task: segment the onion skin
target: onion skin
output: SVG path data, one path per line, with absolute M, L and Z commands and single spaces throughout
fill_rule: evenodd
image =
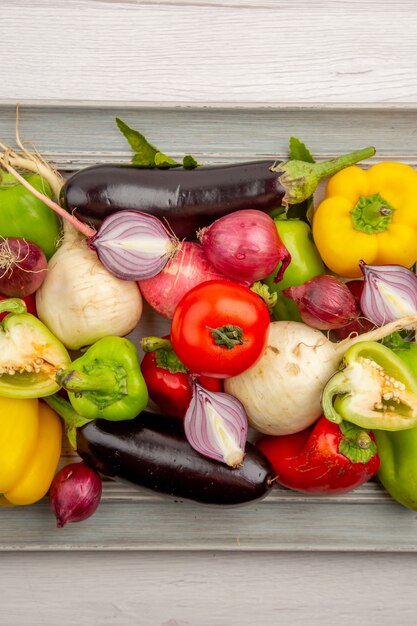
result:
M 102 483 L 98 474 L 92 469 L 82 462 L 70 464 L 61 469 L 55 476 L 52 482 L 49 493 L 49 502 L 57 521 L 57 527 L 61 528 L 68 523 L 80 522 L 92 516 L 97 509 L 100 503 L 102 492 Z
M 172 319 L 177 305 L 184 295 L 194 287 L 209 280 L 221 280 L 225 277 L 214 269 L 205 256 L 201 245 L 193 242 L 183 242 L 174 258 L 168 262 L 164 269 L 157 276 L 138 282 L 140 290 L 144 298 L 153 309 L 165 318 Z
M 132 421 L 111 422 L 103 420 L 95 420 L 77 430 L 77 453 L 95 470 L 109 477 L 138 486 L 148 488 L 176 499 L 184 499 L 212 505 L 237 505 L 263 498 L 270 492 L 273 482 L 273 471 L 264 454 L 249 442 L 246 446 L 244 462 L 239 468 L 233 469 L 225 465 L 202 456 L 192 449 L 185 437 L 181 423 L 177 420 L 144 411 Z

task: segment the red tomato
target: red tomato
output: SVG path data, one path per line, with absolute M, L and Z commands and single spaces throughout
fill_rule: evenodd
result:
M 227 280 L 216 280 L 203 283 L 190 290 L 181 300 L 175 310 L 171 328 L 171 341 L 176 354 L 192 374 L 201 374 L 218 378 L 226 378 L 238 375 L 252 366 L 262 355 L 266 346 L 270 321 L 268 310 L 263 301 L 249 289 Z
M 310 427 L 295 434 L 279 436 L 266 436 L 260 439 L 256 445 L 263 452 L 270 462 L 276 475 L 276 482 L 292 490 L 320 495 L 328 493 L 342 493 L 352 490 L 367 481 L 378 471 L 380 463 L 373 434 L 346 422 L 340 425 L 331 422 L 322 416 L 317 422 Z M 369 447 L 365 449 L 364 440 Z
M 20 298 L 26 303 L 27 311 L 27 312 L 33 314 L 31 315 L 37 316 L 36 303 L 36 301 L 35 294 L 31 294 L 31 295 Z M 0 313 L 0 321 L 9 313 L 7 312 L 3 312 L 5 313 Z M 9 298 L 6 296 L 0 295 L 0 301 Z

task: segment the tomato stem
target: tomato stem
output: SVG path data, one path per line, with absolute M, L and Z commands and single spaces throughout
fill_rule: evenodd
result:
M 232 325 L 225 325 L 225 326 L 214 328 L 207 326 L 206 327 L 211 333 L 216 345 L 223 346 L 227 349 L 233 349 L 237 345 L 242 345 L 246 340 L 243 339 L 243 331 L 241 327 Z

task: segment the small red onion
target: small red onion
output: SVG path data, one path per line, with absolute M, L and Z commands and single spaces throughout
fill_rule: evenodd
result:
M 334 276 L 322 274 L 315 277 L 298 286 L 289 287 L 283 290 L 283 294 L 296 302 L 303 322 L 312 327 L 321 330 L 327 330 L 340 328 L 345 326 L 354 320 L 359 316 L 359 308 L 353 295 L 344 282 Z
M 109 216 L 103 221 L 98 233 L 90 242 L 90 246 L 96 250 L 100 260 L 107 269 L 118 278 L 137 281 L 147 279 L 159 274 L 177 249 L 178 243 L 168 232 L 160 220 L 152 215 L 136 211 L 120 211 Z
M 98 474 L 83 462 L 79 462 L 70 464 L 61 469 L 55 476 L 52 482 L 49 493 L 49 499 L 51 507 L 56 517 L 58 528 L 62 528 L 66 523 L 83 521 L 93 515 L 97 508 L 100 502 L 102 493 L 102 482 Z
M 224 463 L 232 467 L 238 467 L 243 461 L 248 429 L 247 415 L 241 402 L 229 394 L 222 392 L 213 392 L 203 388 L 200 384 L 194 381 L 192 399 L 184 419 L 184 428 L 186 437 L 192 448 L 204 456 Z
M 273 219 L 269 215 L 258 210 L 239 210 L 217 220 L 208 227 L 201 230 L 198 235 L 206 256 L 215 269 L 230 279 L 250 284 L 267 276 L 281 263 L 275 282 L 281 281 L 286 268 L 291 260 L 291 256 L 281 240 Z
M 21 298 L 33 294 L 39 288 L 46 277 L 47 273 L 47 261 L 44 253 L 41 248 L 34 243 L 23 238 L 4 238 L 0 237 L 0 293 L 5 296 Z
M 371 266 L 361 261 L 359 265 L 364 277 L 364 288 L 359 302 L 364 315 L 377 326 L 381 326 L 407 315 L 417 313 L 417 276 L 410 270 L 400 265 L 392 265 Z

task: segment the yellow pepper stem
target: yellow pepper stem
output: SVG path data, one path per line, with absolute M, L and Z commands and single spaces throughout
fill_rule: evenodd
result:
M 361 196 L 352 211 L 351 214 L 353 225 L 355 229 L 370 234 L 387 230 L 391 223 L 393 215 L 395 209 L 378 193 L 368 196 Z

